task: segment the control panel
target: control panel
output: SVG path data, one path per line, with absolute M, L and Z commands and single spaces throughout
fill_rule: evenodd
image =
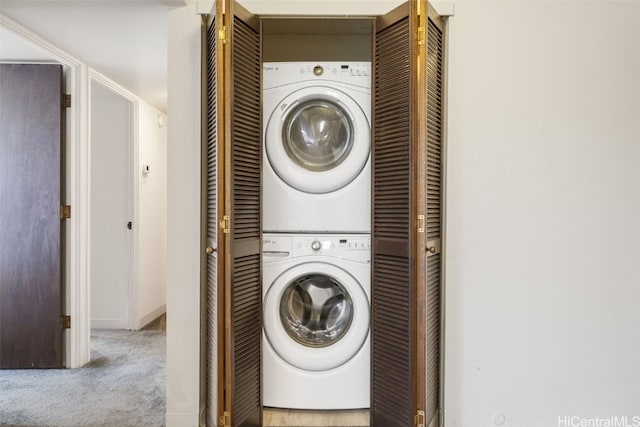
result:
M 360 86 L 366 88 L 370 88 L 371 84 L 371 62 L 338 62 L 330 61 L 328 62 L 300 62 L 278 63 L 263 63 L 263 85 L 265 89 L 285 84 L 291 84 L 299 81 L 320 80 L 327 80 Z
M 369 262 L 370 258 L 371 246 L 370 236 L 361 234 L 355 235 L 322 235 L 265 234 L 263 237 L 263 251 L 265 254 L 269 253 L 288 254 L 288 257 L 313 256 L 327 256 Z

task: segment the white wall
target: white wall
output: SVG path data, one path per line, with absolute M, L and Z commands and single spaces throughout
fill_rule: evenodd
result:
M 167 154 L 167 138 L 166 115 L 148 104 L 140 101 L 138 127 L 139 134 L 138 149 L 138 161 L 134 171 L 138 176 L 138 252 L 138 289 L 139 293 L 138 304 L 139 327 L 142 327 L 166 311 L 167 214 L 166 194 L 167 184 L 166 168 Z M 149 173 L 142 172 L 145 165 L 149 167 Z
M 558 416 L 603 417 L 640 415 L 640 334 L 640 245 L 640 2 L 497 2 L 456 2 L 449 28 L 448 186 L 445 417 L 447 427 L 500 425 L 522 427 L 559 426 Z
M 199 425 L 200 335 L 200 190 L 200 47 L 200 16 L 196 15 L 195 5 L 170 10 L 168 20 L 169 29 L 168 110 L 168 154 L 167 185 L 168 219 L 167 249 L 167 410 L 166 421 L 167 427 L 186 427 Z

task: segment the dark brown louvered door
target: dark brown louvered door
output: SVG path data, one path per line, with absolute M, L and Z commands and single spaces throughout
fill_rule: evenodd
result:
M 224 184 L 224 178 L 218 178 L 225 169 L 217 167 L 224 155 L 221 137 L 224 133 L 224 120 L 219 120 L 219 115 L 224 109 L 223 100 L 219 90 L 222 85 L 223 71 L 223 62 L 222 45 L 219 41 L 219 24 L 222 20 L 222 5 L 217 3 L 217 14 L 204 17 L 203 28 L 203 90 L 203 166 L 203 222 L 202 226 L 204 231 L 203 252 L 205 269 L 203 282 L 205 283 L 203 318 L 207 323 L 202 325 L 206 330 L 206 343 L 202 346 L 204 350 L 202 367 L 204 374 L 203 380 L 205 399 L 207 425 L 218 425 L 218 409 L 223 408 L 224 388 L 223 384 L 224 372 L 223 340 L 225 331 L 224 314 L 224 300 L 222 290 L 219 286 L 219 279 L 224 273 L 224 256 L 219 256 L 219 251 L 225 244 L 219 244 L 218 221 L 219 203 L 224 203 L 223 198 L 217 196 L 222 192 L 218 185 Z
M 225 357 L 225 422 L 235 427 L 251 427 L 261 425 L 262 418 L 261 397 L 261 343 L 262 321 L 261 270 L 261 52 L 259 20 L 235 2 L 227 0 L 225 6 L 225 23 L 227 40 L 224 48 L 225 62 L 225 187 L 223 221 L 228 217 L 224 231 L 226 266 L 225 279 L 226 336 Z
M 426 358 L 425 362 L 426 388 L 425 425 L 440 425 L 437 421 L 440 417 L 441 327 L 442 276 L 443 272 L 442 251 L 443 223 L 443 128 L 444 70 L 444 23 L 429 4 L 425 26 L 426 32 L 426 108 L 427 112 L 426 133 L 427 157 L 426 184 L 427 188 L 426 197 L 427 208 L 426 221 L 426 241 L 427 249 L 425 311 L 425 335 Z
M 372 356 L 371 425 L 383 427 L 405 427 L 424 422 L 419 411 L 424 411 L 425 403 L 424 301 L 425 295 L 424 285 L 426 265 L 424 226 L 425 206 L 425 106 L 424 71 L 418 67 L 424 53 L 424 45 L 418 43 L 419 13 L 426 8 L 425 2 L 413 0 L 377 19 L 374 42 L 374 60 L 372 182 Z

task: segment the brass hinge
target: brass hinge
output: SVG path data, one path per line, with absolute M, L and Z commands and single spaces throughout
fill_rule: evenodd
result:
M 414 418 L 415 424 L 418 427 L 424 427 L 425 425 L 425 412 L 421 410 L 417 410 L 416 414 Z
M 60 214 L 60 218 L 63 219 L 70 219 L 71 217 L 71 206 L 69 205 L 62 205 L 61 207 Z
M 67 315 L 63 315 L 61 316 L 61 320 L 62 328 L 65 329 L 70 329 L 71 327 L 71 316 Z
M 228 40 L 227 37 L 227 28 L 226 26 L 222 26 L 218 31 L 219 39 L 223 44 L 226 44 Z
M 224 215 L 222 220 L 219 221 L 220 228 L 221 228 L 224 234 L 228 234 L 230 231 L 230 220 L 228 215 Z
M 425 229 L 425 215 L 424 215 L 420 214 L 422 215 L 417 215 L 417 222 L 416 220 L 417 232 L 420 233 L 424 233 Z
M 425 43 L 425 37 L 426 31 L 424 26 L 419 26 L 417 30 L 417 39 L 418 45 L 424 45 Z
M 62 102 L 63 100 L 63 108 L 70 108 L 71 106 L 71 95 L 69 94 L 64 94 L 63 97 Z
M 220 418 L 219 423 L 221 427 L 228 426 L 230 427 L 231 425 L 231 419 L 230 414 L 228 411 L 224 411 L 223 415 L 220 416 Z

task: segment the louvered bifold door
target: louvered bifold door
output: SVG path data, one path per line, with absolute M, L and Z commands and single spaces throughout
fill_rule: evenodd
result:
M 420 130 L 418 116 L 423 96 L 418 89 L 417 57 L 418 53 L 417 32 L 417 2 L 413 1 L 403 5 L 377 20 L 374 43 L 374 58 L 372 184 L 372 370 L 371 425 L 383 427 L 405 427 L 414 425 L 419 404 L 419 384 L 423 383 L 417 361 L 419 348 L 417 344 L 420 293 L 416 285 L 423 274 L 424 253 L 418 250 L 417 228 L 419 216 L 423 214 L 419 201 L 424 199 L 424 185 L 420 180 Z
M 261 278 L 261 68 L 259 20 L 233 1 L 227 0 L 225 7 L 225 71 L 227 75 L 225 91 L 226 135 L 225 175 L 227 182 L 225 197 L 224 230 L 227 244 L 226 305 L 226 317 L 228 335 L 226 343 L 225 424 L 237 427 L 247 427 L 260 426 L 262 417 L 261 398 L 261 335 L 262 331 Z
M 222 405 L 223 391 L 222 382 L 218 380 L 223 377 L 223 358 L 221 354 L 224 331 L 224 309 L 220 291 L 218 277 L 224 273 L 223 257 L 219 257 L 218 230 L 218 204 L 223 201 L 218 196 L 221 192 L 218 186 L 224 182 L 218 176 L 222 169 L 218 167 L 222 153 L 220 141 L 224 131 L 224 121 L 218 119 L 223 107 L 223 98 L 219 92 L 222 76 L 222 62 L 221 46 L 218 40 L 219 23 L 221 19 L 221 5 L 217 5 L 218 14 L 204 16 L 203 47 L 203 121 L 203 150 L 202 154 L 204 175 L 203 184 L 204 219 L 203 226 L 205 241 L 203 241 L 205 261 L 205 296 L 206 341 L 203 368 L 205 373 L 204 385 L 207 425 L 216 426 L 218 421 L 218 410 Z
M 425 334 L 426 358 L 425 362 L 426 384 L 426 405 L 425 409 L 426 425 L 439 425 L 438 421 L 440 414 L 440 378 L 441 366 L 440 362 L 441 350 L 440 340 L 441 332 L 442 269 L 443 209 L 443 124 L 444 74 L 444 22 L 429 5 L 425 26 L 426 36 L 426 98 L 427 120 L 426 124 L 427 166 L 426 183 L 427 187 L 426 200 L 427 205 L 426 224 L 426 249 L 427 257 L 425 311 Z

